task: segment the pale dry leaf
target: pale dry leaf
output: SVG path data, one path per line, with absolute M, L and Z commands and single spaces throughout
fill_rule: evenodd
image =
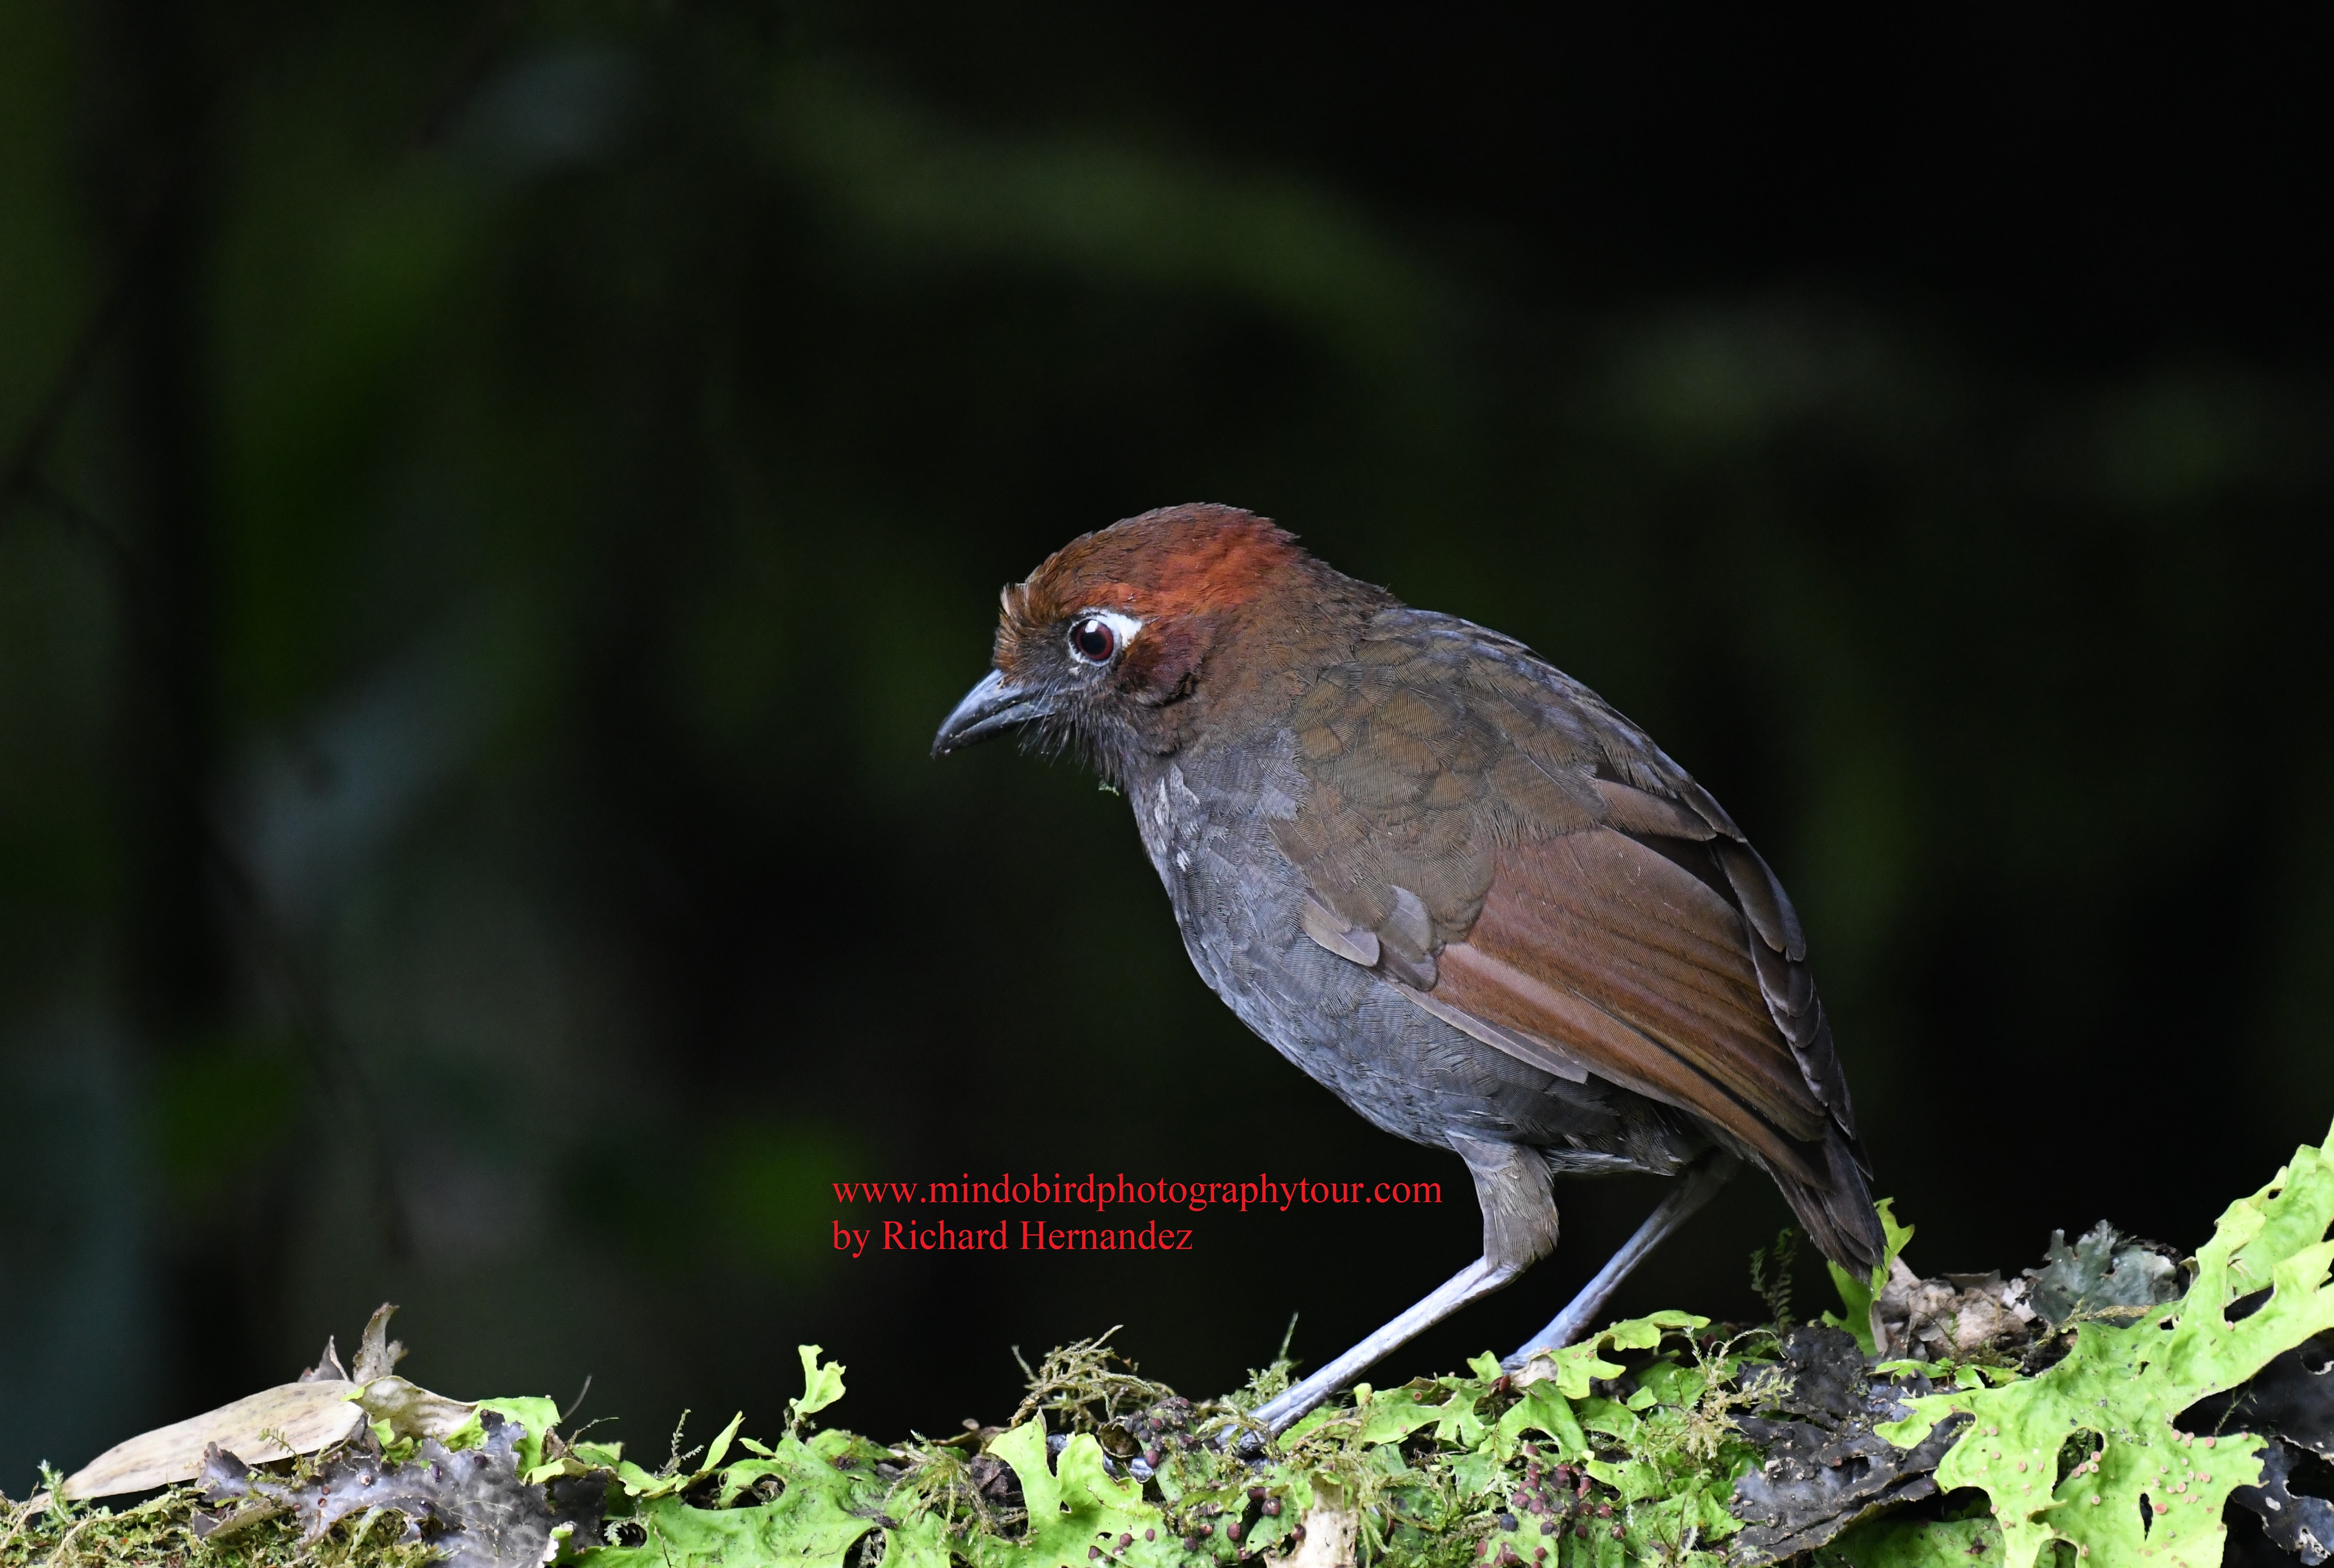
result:
M 399 1376 L 379 1376 L 358 1390 L 350 1385 L 354 1400 L 352 1407 L 372 1419 L 388 1423 L 392 1438 L 444 1438 L 468 1421 L 475 1406 L 423 1389 Z
M 389 1321 L 399 1309 L 395 1303 L 384 1303 L 372 1314 L 362 1333 L 352 1373 L 353 1380 L 360 1384 L 369 1384 L 390 1374 L 407 1352 L 401 1342 L 389 1340 L 387 1334 Z
M 1358 1516 L 1352 1507 L 1325 1504 L 1309 1510 L 1303 1521 L 1305 1538 L 1282 1562 L 1282 1568 L 1353 1568 L 1357 1561 Z
M 328 1335 L 327 1343 L 322 1355 L 314 1367 L 302 1372 L 298 1381 L 311 1381 L 328 1380 L 348 1381 L 353 1380 L 338 1354 L 334 1337 Z
M 1870 1308 L 1875 1344 L 1883 1359 L 1956 1360 L 2014 1347 L 2028 1339 L 2037 1314 L 2029 1302 L 2030 1282 L 2024 1278 L 2004 1281 L 2000 1275 L 1951 1275 L 1924 1279 L 1914 1275 L 1900 1259 L 1894 1260 L 1891 1277 Z
M 64 1495 L 72 1500 L 84 1500 L 151 1488 L 194 1478 L 200 1471 L 206 1448 L 214 1443 L 256 1464 L 319 1451 L 352 1436 L 363 1421 L 363 1412 L 349 1399 L 358 1387 L 352 1381 L 319 1379 L 275 1386 L 188 1419 L 143 1433 L 107 1450 L 63 1481 Z

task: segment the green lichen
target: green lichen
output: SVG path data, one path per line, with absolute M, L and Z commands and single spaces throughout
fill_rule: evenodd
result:
M 804 1385 L 774 1443 L 757 1441 L 734 1418 L 702 1452 L 647 1470 L 614 1445 L 562 1439 L 548 1400 L 484 1401 L 518 1426 L 529 1480 L 602 1477 L 608 1490 L 607 1541 L 570 1554 L 579 1568 L 1227 1568 L 1286 1557 L 1307 1528 L 1350 1530 L 1359 1561 L 1403 1568 L 1740 1568 L 1755 1559 L 1731 1509 L 1736 1481 L 1761 1458 L 1732 1418 L 1778 1390 L 1776 1331 L 1713 1332 L 1704 1319 L 1672 1311 L 1615 1324 L 1510 1376 L 1487 1353 L 1458 1374 L 1380 1390 L 1363 1385 L 1270 1440 L 1248 1414 L 1288 1384 L 1286 1355 L 1222 1400 L 1186 1402 L 1116 1356 L 1104 1336 L 1052 1352 L 1031 1375 L 1029 1396 L 1004 1428 L 887 1446 L 815 1422 L 845 1396 L 844 1369 L 802 1346 Z M 2064 1357 L 2033 1376 L 2004 1365 L 1901 1364 L 1940 1389 L 1881 1433 L 1908 1449 L 1950 1418 L 1969 1422 L 1938 1468 L 1936 1500 L 1858 1525 L 1816 1551 L 1813 1563 L 1846 1568 L 1958 1568 L 1970 1563 L 2211 1568 L 2221 1561 L 2229 1494 L 2259 1479 L 2261 1438 L 2239 1431 L 2183 1432 L 2178 1417 L 2333 1323 L 2334 1145 L 2300 1151 L 2271 1184 L 2223 1214 L 2184 1299 L 2159 1306 L 2079 1311 L 2055 1330 Z M 193 1489 L 179 1486 L 134 1507 L 34 1510 L 0 1497 L 0 1568 L 161 1563 L 178 1568 L 407 1568 L 426 1559 L 427 1544 L 399 1543 L 400 1519 L 352 1520 L 311 1542 L 285 1517 L 198 1541 Z M 1876 1280 L 1841 1279 L 1846 1326 L 1866 1332 Z M 1889 1217 L 1891 1257 L 1911 1235 Z
M 2175 1424 L 2182 1412 L 2205 1397 L 2240 1386 L 2278 1355 L 2334 1325 L 2334 1290 L 2328 1282 L 2334 1245 L 2323 1239 L 2334 1217 L 2334 1166 L 2326 1149 L 2305 1149 L 2262 1191 L 2230 1207 L 2196 1257 L 2195 1277 L 2185 1297 L 2131 1322 L 2078 1322 L 2066 1357 L 2037 1376 L 1958 1390 L 1914 1401 L 1913 1417 L 1881 1432 L 1908 1448 L 1952 1413 L 1967 1413 L 1972 1423 L 1938 1467 L 1939 1487 L 1982 1489 L 2000 1533 L 2004 1568 L 2030 1568 L 2053 1542 L 2068 1543 L 2078 1561 L 2168 1568 L 2219 1568 L 2224 1547 L 2223 1507 L 2233 1489 L 2259 1482 L 2262 1438 L 2242 1432 L 2190 1435 Z M 1913 1540 L 1914 1526 L 1880 1525 L 1841 1544 L 1856 1568 L 1966 1562 L 1943 1535 Z M 2229 1307 L 2266 1289 L 2268 1295 L 2233 1321 Z
M 1512 1379 L 1487 1353 L 1463 1375 L 1370 1390 L 1315 1413 L 1257 1457 L 1240 1457 L 1248 1410 L 1287 1381 L 1282 1361 L 1231 1399 L 1197 1407 L 1147 1485 L 1114 1467 L 1100 1434 L 1171 1394 L 1124 1371 L 1108 1371 L 1095 1341 L 1050 1357 L 1016 1424 L 988 1440 L 985 1454 L 1012 1469 L 1022 1505 L 1008 1510 L 984 1501 L 957 1446 L 919 1444 L 887 1449 L 835 1431 L 751 1448 L 758 1457 L 635 1491 L 631 1515 L 616 1528 L 632 1543 L 584 1554 L 593 1568 L 776 1563 L 838 1568 L 872 1536 L 893 1568 L 1194 1568 L 1275 1556 L 1292 1546 L 1307 1520 L 1346 1511 L 1369 1557 L 1432 1565 L 1501 1563 L 1587 1568 L 1638 1562 L 1719 1564 L 1714 1548 L 1740 1527 L 1725 1508 L 1735 1477 L 1757 1457 L 1724 1421 L 1742 1359 L 1736 1348 L 1695 1338 L 1705 1320 L 1667 1312 L 1615 1325 Z M 1074 1429 L 1049 1453 L 1048 1419 Z M 815 1389 L 832 1370 L 805 1361 Z

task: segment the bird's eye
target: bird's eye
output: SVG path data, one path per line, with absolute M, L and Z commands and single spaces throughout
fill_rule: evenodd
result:
M 1070 630 L 1070 644 L 1076 656 L 1087 661 L 1097 664 L 1107 662 L 1117 648 L 1117 635 L 1111 626 L 1099 618 L 1088 617 L 1075 623 Z

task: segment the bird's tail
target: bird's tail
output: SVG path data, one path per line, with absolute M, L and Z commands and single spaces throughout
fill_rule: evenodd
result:
M 1770 1172 L 1811 1241 L 1825 1256 L 1858 1275 L 1866 1275 L 1883 1260 L 1886 1240 L 1872 1199 L 1862 1154 L 1852 1136 L 1835 1122 L 1828 1127 L 1823 1154 L 1827 1178 L 1819 1184 L 1802 1181 L 1786 1170 Z

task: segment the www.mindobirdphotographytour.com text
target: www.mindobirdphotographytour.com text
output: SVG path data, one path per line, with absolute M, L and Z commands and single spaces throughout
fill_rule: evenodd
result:
M 832 1183 L 836 1205 L 850 1211 L 833 1221 L 833 1246 L 853 1258 L 873 1251 L 939 1252 L 1005 1251 L 1163 1252 L 1193 1250 L 1196 1227 L 1177 1220 L 1220 1208 L 1289 1210 L 1302 1207 L 1441 1204 L 1443 1184 L 1435 1181 L 1278 1180 L 1266 1174 L 1234 1181 L 1133 1180 L 1124 1175 L 978 1178 L 967 1175 L 937 1182 L 855 1181 Z

